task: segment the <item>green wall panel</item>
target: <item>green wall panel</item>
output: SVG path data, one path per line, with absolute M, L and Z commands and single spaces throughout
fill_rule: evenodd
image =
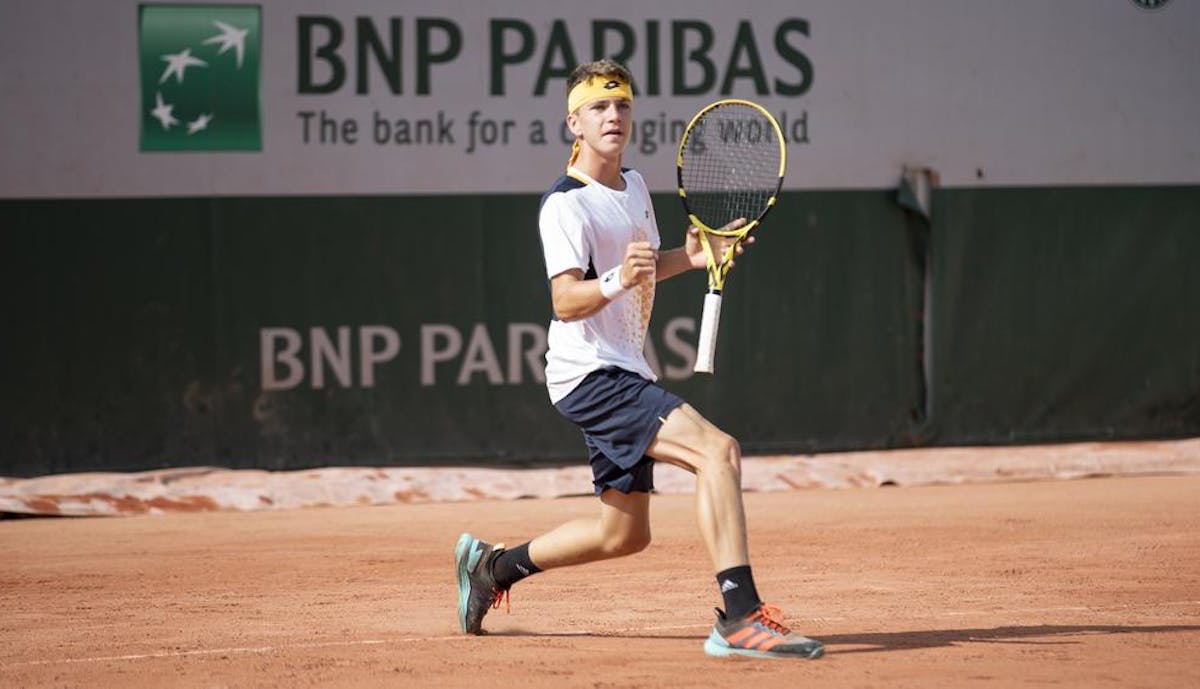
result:
M 0 201 L 0 288 L 7 321 L 0 352 L 0 476 L 196 465 L 290 469 L 327 465 L 528 464 L 584 461 L 579 433 L 553 411 L 530 357 L 551 313 L 536 232 L 536 195 L 485 196 L 56 200 Z M 1200 435 L 1200 191 L 1195 188 L 941 189 L 935 193 L 932 225 L 896 205 L 894 191 L 876 190 L 786 194 L 727 283 L 715 377 L 691 376 L 688 368 L 704 286 L 700 271 L 660 284 L 650 338 L 664 383 L 740 439 L 747 453 L 799 453 L 936 444 L 1001 443 Z M 676 198 L 666 193 L 655 198 L 666 247 L 681 242 L 684 221 Z M 295 338 L 294 365 L 279 353 Z
M 934 401 L 938 442 L 958 444 L 1200 435 L 1200 193 L 1195 187 L 968 190 L 939 194 L 935 205 L 934 262 Z
M 196 464 L 275 469 L 344 464 L 525 463 L 579 461 L 583 455 L 579 432 L 555 413 L 532 369 L 507 346 L 512 328 L 545 327 L 550 311 L 536 230 L 537 196 L 61 200 L 0 202 L 0 239 L 5 309 L 11 321 L 0 366 L 5 382 L 0 408 L 0 475 L 26 475 L 97 469 L 125 470 Z M 905 217 L 886 191 L 791 194 L 784 198 L 727 284 L 716 377 L 684 377 L 704 286 L 699 271 L 660 285 L 651 338 L 667 384 L 740 439 L 748 452 L 796 452 L 911 443 L 918 433 L 922 392 L 917 356 L 920 279 Z M 301 337 L 302 382 L 286 389 L 264 389 L 261 338 L 264 328 L 286 328 Z M 373 367 L 366 385 L 359 354 L 365 327 L 390 327 L 401 344 L 394 357 Z M 457 331 L 463 340 L 461 356 L 432 364 L 422 345 L 423 326 Z M 683 236 L 683 217 L 672 194 L 655 198 L 666 246 L 676 246 Z M 340 327 L 348 330 L 341 373 L 325 359 L 312 366 L 313 327 L 337 345 Z M 471 348 L 477 327 L 487 332 L 487 351 Z M 492 353 L 496 367 L 465 367 L 463 361 L 486 362 Z M 287 367 L 275 362 L 270 376 L 286 379 Z

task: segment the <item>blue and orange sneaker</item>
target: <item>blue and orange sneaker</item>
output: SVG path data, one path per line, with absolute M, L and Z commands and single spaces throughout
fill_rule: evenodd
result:
M 730 620 L 721 609 L 716 609 L 717 621 L 704 646 L 705 651 L 709 656 L 725 657 L 737 655 L 766 658 L 794 658 L 815 659 L 823 656 L 824 648 L 820 642 L 793 632 L 780 621 L 780 612 L 778 608 L 764 604 L 743 618 Z
M 455 565 L 459 591 L 458 614 L 461 630 L 467 634 L 482 635 L 482 620 L 490 609 L 499 608 L 501 601 L 508 602 L 508 589 L 499 589 L 492 574 L 492 561 L 505 549 L 503 544 L 491 545 L 465 532 L 459 537 L 455 550 Z

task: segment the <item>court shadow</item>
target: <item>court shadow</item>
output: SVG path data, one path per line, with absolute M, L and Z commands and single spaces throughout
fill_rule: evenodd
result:
M 1070 645 L 1081 643 L 1079 637 L 1100 635 L 1177 633 L 1200 632 L 1200 625 L 1037 625 L 1033 626 L 1008 626 L 989 628 L 920 630 L 872 633 L 816 635 L 827 647 L 827 654 L 871 653 L 957 646 L 984 643 L 1021 644 L 1035 646 Z M 611 638 L 646 640 L 683 640 L 701 642 L 707 637 L 707 633 L 683 632 L 543 632 L 510 629 L 487 633 L 496 637 L 568 638 L 592 639 Z
M 707 637 L 707 633 L 653 632 L 622 631 L 606 632 L 591 632 L 587 631 L 573 632 L 544 632 L 515 629 L 507 629 L 496 631 L 485 631 L 485 636 L 500 637 L 548 638 L 568 638 L 591 639 L 609 638 L 651 640 L 697 640 L 702 641 Z
M 991 628 L 924 630 L 872 633 L 823 635 L 819 638 L 826 644 L 829 653 L 864 653 L 945 647 L 976 643 L 1001 643 L 1035 645 L 1067 645 L 1080 643 L 1077 637 L 1099 635 L 1176 633 L 1200 631 L 1200 625 L 1036 625 L 1032 626 L 1007 626 Z M 857 648 L 841 648 L 847 646 Z

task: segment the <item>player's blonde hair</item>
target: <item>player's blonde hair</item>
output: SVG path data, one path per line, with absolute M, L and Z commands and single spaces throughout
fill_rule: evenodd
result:
M 602 77 L 615 76 L 626 83 L 632 84 L 632 78 L 630 72 L 621 64 L 613 60 L 605 58 L 579 65 L 572 71 L 567 80 L 566 91 L 568 96 L 576 85 L 596 77 Z

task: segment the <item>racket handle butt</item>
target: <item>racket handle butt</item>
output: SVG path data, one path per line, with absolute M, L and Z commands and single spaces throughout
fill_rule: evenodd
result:
M 721 293 L 714 291 L 709 291 L 705 296 L 697 348 L 697 357 L 693 372 L 713 374 L 717 334 L 719 324 L 722 298 Z

